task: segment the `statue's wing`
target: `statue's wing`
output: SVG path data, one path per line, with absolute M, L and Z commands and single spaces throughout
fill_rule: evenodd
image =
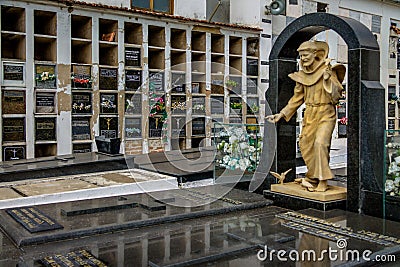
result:
M 285 176 L 293 169 L 288 169 L 290 170 L 285 171 L 283 174 Z
M 275 172 L 271 171 L 269 172 L 276 178 L 280 180 L 281 179 L 281 175 Z

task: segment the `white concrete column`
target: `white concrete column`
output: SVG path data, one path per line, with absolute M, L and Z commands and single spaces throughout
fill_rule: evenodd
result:
M 35 137 L 34 135 L 35 131 L 34 112 L 34 80 L 34 20 L 34 11 L 32 7 L 26 6 L 25 12 L 26 26 L 26 85 L 26 115 L 25 119 L 26 143 L 26 159 L 34 158 L 35 141 Z
M 63 102 L 67 99 L 71 99 L 71 85 L 70 81 L 71 57 L 71 15 L 63 10 L 57 13 L 57 67 L 58 71 L 57 76 L 57 93 L 58 97 L 57 100 Z M 72 142 L 71 107 L 63 106 L 59 103 L 58 107 L 59 107 L 56 126 L 57 128 L 57 155 L 72 154 Z M 70 103 L 72 101 L 65 101 L 66 103 Z
M 143 104 L 142 108 L 143 112 L 142 119 L 142 127 L 143 131 L 142 134 L 143 140 L 142 151 L 144 154 L 149 152 L 149 145 L 148 141 L 149 131 L 149 116 L 148 118 L 149 110 L 149 66 L 148 61 L 149 57 L 148 50 L 148 24 L 142 24 L 143 42 L 142 41 L 143 61 L 143 82 L 145 86 L 142 87 L 142 98 Z

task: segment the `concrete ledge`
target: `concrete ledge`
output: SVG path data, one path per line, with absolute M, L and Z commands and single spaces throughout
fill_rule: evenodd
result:
M 173 189 L 178 189 L 178 184 L 176 178 L 169 178 L 167 179 L 157 180 L 127 184 L 117 185 L 90 189 L 78 190 L 53 194 L 49 194 L 4 200 L 0 200 L 0 209 L 29 206 L 33 206 L 45 204 L 56 203 L 89 199 L 101 198 L 124 195 L 161 191 Z

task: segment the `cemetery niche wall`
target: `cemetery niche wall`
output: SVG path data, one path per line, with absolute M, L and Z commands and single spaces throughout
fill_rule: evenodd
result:
M 273 115 L 282 109 L 293 94 L 294 82 L 288 79 L 287 75 L 297 70 L 297 48 L 300 44 L 321 32 L 329 29 L 333 30 L 341 36 L 348 46 L 348 80 L 347 84 L 348 96 L 348 125 L 347 130 L 348 143 L 347 176 L 347 210 L 378 216 L 382 216 L 382 212 L 383 146 L 385 115 L 385 91 L 379 81 L 379 70 L 369 67 L 379 61 L 379 47 L 374 36 L 363 24 L 353 19 L 325 13 L 313 13 L 302 16 L 294 21 L 284 29 L 275 42 L 270 54 L 270 86 L 265 95 Z M 277 133 L 277 141 L 276 154 L 268 157 L 274 156 L 272 170 L 280 173 L 291 168 L 296 169 L 296 121 L 293 117 L 289 122 L 279 122 L 276 129 Z M 258 172 L 268 175 L 264 187 L 268 190 L 275 180 L 261 164 Z M 286 181 L 293 181 L 296 173 L 292 172 L 287 175 Z M 271 144 L 264 137 L 264 148 L 270 148 Z M 267 155 L 261 161 L 269 161 Z M 266 131 L 269 127 L 265 127 Z

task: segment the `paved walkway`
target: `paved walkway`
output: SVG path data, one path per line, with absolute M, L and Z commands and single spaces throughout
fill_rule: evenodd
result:
M 178 185 L 176 177 L 156 173 L 144 170 L 136 169 L 126 170 L 102 172 L 65 176 L 54 177 L 50 178 L 18 181 L 2 183 L 0 187 L 0 209 L 14 207 L 71 201 L 81 200 L 140 193 L 154 191 L 159 191 L 173 189 L 177 189 Z

